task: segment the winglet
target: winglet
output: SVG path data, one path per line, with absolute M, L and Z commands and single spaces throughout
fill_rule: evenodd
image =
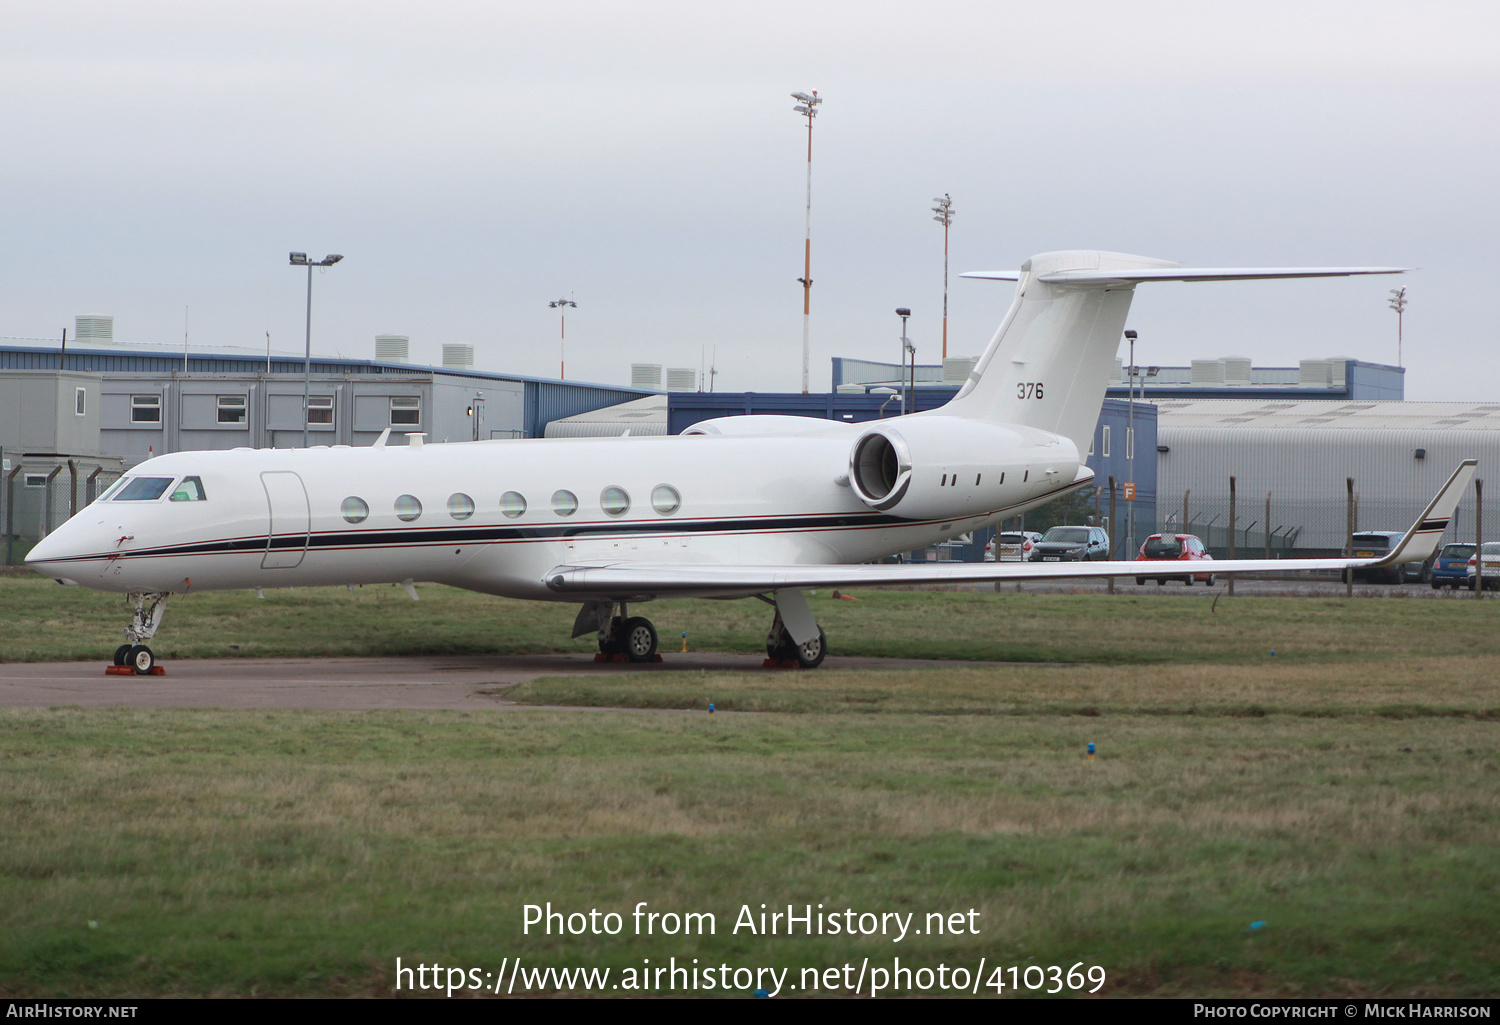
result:
M 1461 497 L 1476 472 L 1477 459 L 1467 459 L 1462 462 L 1402 538 L 1392 552 L 1371 566 L 1381 567 L 1412 562 L 1425 562 L 1436 551 Z

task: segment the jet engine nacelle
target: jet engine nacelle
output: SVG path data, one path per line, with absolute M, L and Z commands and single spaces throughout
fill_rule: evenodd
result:
M 1076 483 L 1081 462 L 1075 445 L 1069 439 L 1033 428 L 991 423 L 956 417 L 922 415 L 872 427 L 855 441 L 849 459 L 850 488 L 871 508 L 912 520 L 955 519 L 991 512 L 1012 511 L 1055 494 Z

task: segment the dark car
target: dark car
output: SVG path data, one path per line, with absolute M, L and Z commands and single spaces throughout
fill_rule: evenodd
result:
M 1136 561 L 1145 563 L 1196 562 L 1212 562 L 1212 556 L 1207 553 L 1205 545 L 1197 536 L 1188 534 L 1164 533 L 1148 537 L 1138 553 Z M 1164 585 L 1168 579 L 1179 580 L 1190 586 L 1194 580 L 1199 580 L 1210 586 L 1215 582 L 1212 572 L 1197 572 L 1184 575 L 1159 575 L 1167 566 L 1160 565 L 1152 567 L 1143 566 L 1138 568 L 1143 570 L 1150 569 L 1159 586 Z M 1148 576 L 1136 576 L 1136 585 L 1144 585 Z
M 1408 579 L 1421 581 L 1427 579 L 1428 566 L 1421 562 L 1414 562 L 1376 569 L 1354 570 L 1354 581 L 1402 584 Z M 1353 557 L 1361 559 L 1382 557 L 1398 544 L 1404 535 L 1402 531 L 1363 531 L 1353 534 Z
M 1028 561 L 1104 561 L 1108 559 L 1110 545 L 1108 535 L 1102 528 L 1082 526 L 1055 526 L 1047 531 L 1033 546 L 1028 557 Z
M 1456 589 L 1468 587 L 1467 563 L 1474 553 L 1474 545 L 1470 543 L 1452 543 L 1444 546 L 1435 558 L 1432 564 L 1429 577 L 1432 588 L 1437 589 L 1446 586 Z

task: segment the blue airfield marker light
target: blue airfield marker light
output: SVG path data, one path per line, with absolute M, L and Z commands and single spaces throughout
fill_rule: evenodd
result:
M 682 631 L 681 635 L 682 643 L 681 651 L 685 654 L 688 650 L 687 645 L 687 631 Z
M 713 715 L 715 710 L 715 706 L 713 702 L 709 702 L 707 711 L 709 715 Z
M 1094 742 L 1089 742 L 1087 746 L 1087 751 L 1089 760 L 1094 760 L 1095 754 L 1095 746 Z

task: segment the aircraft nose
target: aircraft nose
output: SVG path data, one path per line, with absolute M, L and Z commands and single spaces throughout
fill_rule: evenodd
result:
M 72 561 L 90 554 L 86 549 L 87 537 L 77 530 L 69 529 L 72 524 L 64 524 L 40 540 L 26 555 L 25 564 L 38 572 L 68 584 L 77 583 L 68 576 L 77 570 L 77 564 Z

